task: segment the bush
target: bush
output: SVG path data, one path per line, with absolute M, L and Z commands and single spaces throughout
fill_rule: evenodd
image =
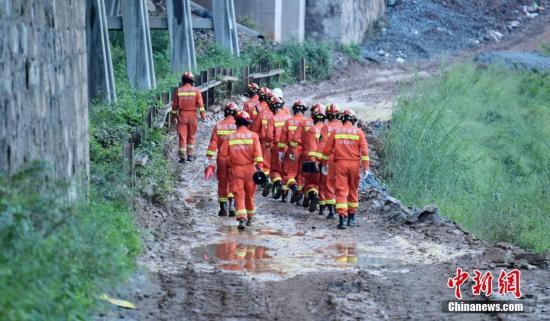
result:
M 383 173 L 391 191 L 408 203 L 418 206 L 434 202 L 438 204 L 444 214 L 459 222 L 482 238 L 493 240 L 511 241 L 530 249 L 543 252 L 550 247 L 550 239 L 547 232 L 550 228 L 550 205 L 549 201 L 550 177 L 550 90 L 550 76 L 535 73 L 512 71 L 495 67 L 487 70 L 479 70 L 471 65 L 453 67 L 448 72 L 429 80 L 419 81 L 400 98 L 393 115 L 391 129 L 384 134 L 385 159 Z
M 42 164 L 35 164 L 10 178 L 0 176 L 0 248 L 0 308 L 2 320 L 11 321 L 69 320 L 86 319 L 88 311 L 94 304 L 98 295 L 118 282 L 134 268 L 134 261 L 140 249 L 139 238 L 133 224 L 132 217 L 127 207 L 118 203 L 99 200 L 92 191 L 90 200 L 66 205 L 66 185 L 52 183 L 36 184 L 37 181 L 45 181 L 45 175 L 50 173 Z

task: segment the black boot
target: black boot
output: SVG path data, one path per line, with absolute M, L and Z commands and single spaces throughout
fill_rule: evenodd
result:
M 180 157 L 179 162 L 179 163 L 183 164 L 186 163 L 186 158 L 184 157 Z
M 234 198 L 229 198 L 228 202 L 229 204 L 229 217 L 235 217 L 236 213 L 236 212 L 234 204 Z
M 303 198 L 302 205 L 304 208 L 308 208 L 310 203 L 310 199 L 309 196 L 306 196 Z
M 329 212 L 329 213 L 326 218 L 329 219 L 335 219 L 335 214 L 334 205 L 327 205 Z
M 290 199 L 290 203 L 293 204 L 297 202 L 298 198 L 299 191 L 298 190 L 296 185 L 293 185 L 291 188 L 292 194 Z
M 192 162 L 193 160 L 193 156 L 189 155 L 187 157 L 187 162 Z
M 226 216 L 228 215 L 227 208 L 227 202 L 219 202 L 220 205 L 220 209 L 218 213 L 218 216 Z
M 273 198 L 275 199 L 279 199 L 282 195 L 283 193 L 281 181 L 278 181 L 274 184 L 273 189 Z
M 252 225 L 253 217 L 248 217 L 247 221 L 246 222 L 246 226 L 250 226 Z
M 303 197 L 303 193 L 300 191 L 298 191 L 297 194 L 298 194 L 297 197 L 295 204 L 297 206 L 301 206 L 302 204 Z
M 347 221 L 347 226 L 354 227 L 356 226 L 355 218 L 355 214 L 348 214 Z
M 315 191 L 310 191 L 308 194 L 307 198 L 304 199 L 304 204 L 306 199 L 307 199 L 309 204 L 309 212 L 312 213 L 316 211 L 317 207 L 319 201 L 317 193 L 313 192 Z M 322 212 L 320 212 L 320 215 L 322 215 Z M 305 208 L 305 203 L 304 206 Z
M 288 194 L 288 190 L 286 190 L 282 192 L 281 201 L 283 203 L 287 203 Z
M 346 229 L 345 224 L 344 226 L 345 217 L 343 215 L 339 215 L 339 224 L 337 225 L 337 229 L 342 229 L 340 230 Z
M 240 230 L 244 230 L 246 226 L 246 224 L 245 220 L 239 220 L 239 222 L 238 229 Z
M 263 197 L 267 197 L 269 194 L 271 190 L 273 185 L 269 179 L 268 180 L 264 187 L 263 186 L 262 195 Z
M 319 210 L 319 215 L 324 215 L 324 212 L 326 208 L 326 205 L 320 205 Z

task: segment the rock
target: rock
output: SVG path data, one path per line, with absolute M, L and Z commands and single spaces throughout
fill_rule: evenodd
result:
M 490 30 L 489 33 L 490 38 L 494 39 L 496 42 L 500 42 L 503 36 L 503 34 L 495 30 Z
M 499 64 L 511 69 L 522 69 L 548 73 L 550 72 L 550 57 L 546 57 L 538 54 L 532 53 L 508 51 L 497 51 L 480 54 L 476 57 L 475 61 L 481 64 Z
M 396 62 L 401 63 L 399 64 L 403 64 L 405 61 L 403 58 L 399 57 L 397 59 L 396 57 Z
M 519 252 L 521 253 L 515 253 L 514 255 L 514 259 L 517 260 L 524 260 L 531 264 L 539 266 L 540 265 L 544 265 L 542 264 L 548 263 L 549 259 L 547 254 L 539 253 Z
M 512 259 L 511 251 L 501 249 L 497 247 L 491 247 L 486 249 L 483 253 L 483 258 L 491 262 L 498 263 L 509 263 Z
M 496 243 L 495 247 L 505 250 L 511 250 L 512 248 L 512 244 L 511 244 L 507 242 L 499 242 L 497 243 Z

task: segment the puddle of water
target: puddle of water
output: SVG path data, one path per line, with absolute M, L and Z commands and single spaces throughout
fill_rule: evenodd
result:
M 381 266 L 390 267 L 398 267 L 408 263 L 404 260 L 396 257 L 386 250 L 387 244 L 370 246 L 341 243 L 334 244 L 329 241 L 323 240 L 326 235 L 314 235 L 306 237 L 304 231 L 286 235 L 282 230 L 260 229 L 249 229 L 241 232 L 232 226 L 223 226 L 217 229 L 223 236 L 221 240 L 215 243 L 193 248 L 190 253 L 198 263 L 205 263 L 223 270 L 236 271 L 243 271 L 256 274 L 292 275 L 323 270 L 330 270 L 377 267 Z

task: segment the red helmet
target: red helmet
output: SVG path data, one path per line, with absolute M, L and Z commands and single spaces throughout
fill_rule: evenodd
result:
M 272 111 L 274 111 L 283 107 L 284 103 L 284 101 L 280 98 L 276 96 L 272 96 L 269 102 L 269 106 Z
M 295 113 L 299 111 L 301 112 L 305 112 L 307 109 L 307 107 L 305 103 L 301 100 L 296 100 L 293 104 L 292 109 Z
M 195 81 L 195 79 L 193 73 L 189 71 L 185 72 L 184 72 L 182 76 L 182 82 L 183 80 L 187 80 L 193 82 Z
M 330 104 L 326 107 L 326 111 L 325 111 L 327 118 L 332 118 L 330 119 L 337 118 L 338 118 L 340 114 L 340 110 L 338 106 L 335 104 Z
M 264 101 L 269 102 L 270 98 L 273 96 L 270 90 L 266 87 L 262 87 L 259 92 L 259 97 Z
M 255 83 L 252 82 L 248 84 L 247 89 L 248 95 L 251 97 L 255 95 L 260 93 L 260 87 Z
M 325 117 L 324 107 L 319 103 L 317 103 L 313 105 L 310 110 L 312 118 L 316 120 L 323 120 L 327 117 Z
M 238 111 L 235 117 L 237 125 L 250 125 L 252 122 L 252 120 L 249 114 L 245 111 Z
M 225 116 L 232 115 L 236 115 L 239 110 L 238 106 L 235 103 L 231 102 L 232 103 L 228 103 L 224 108 L 224 114 Z
M 340 116 L 341 120 L 344 121 L 351 121 L 354 125 L 356 121 L 357 123 L 358 118 L 356 114 L 351 110 L 349 109 L 345 109 Z

